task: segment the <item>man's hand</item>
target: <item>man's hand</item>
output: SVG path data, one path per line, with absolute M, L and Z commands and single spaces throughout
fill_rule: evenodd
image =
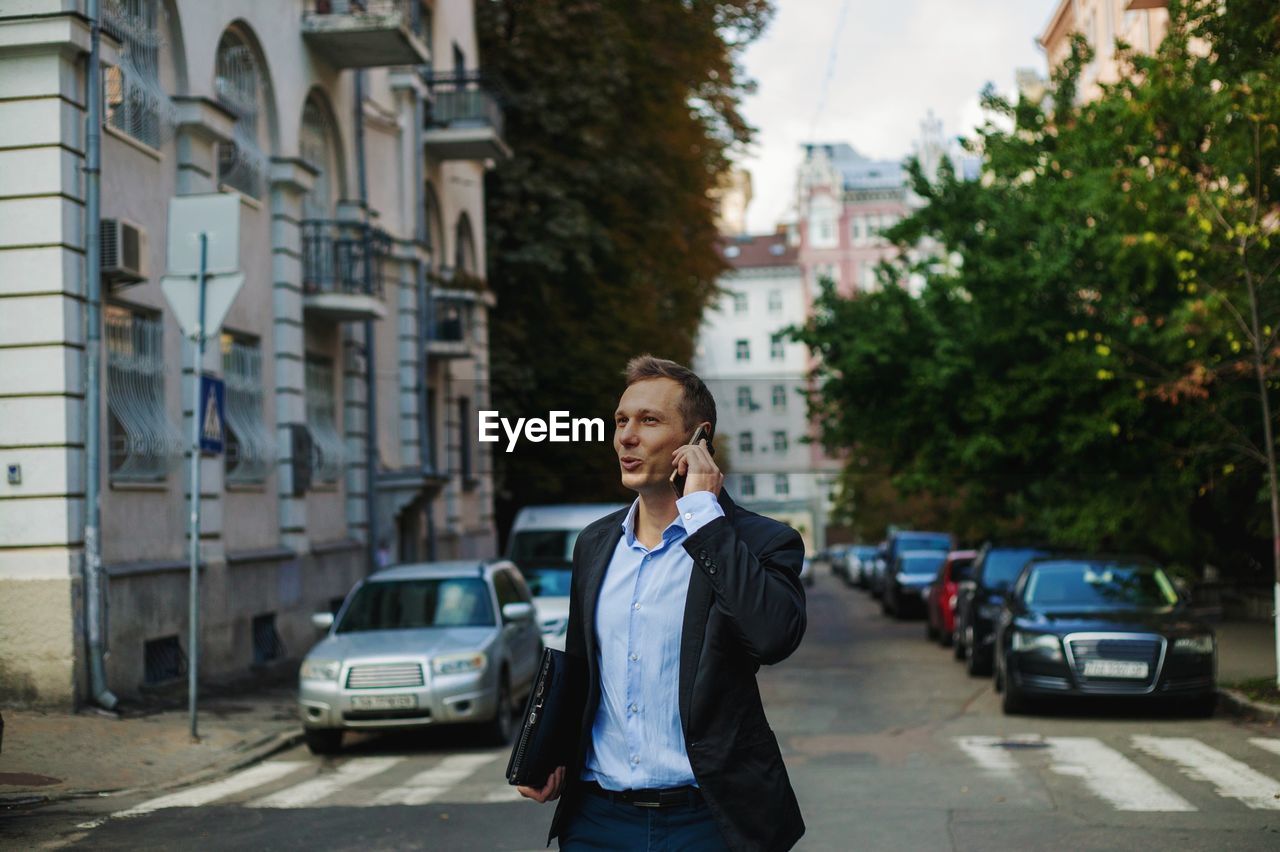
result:
M 684 445 L 673 451 L 674 463 L 679 474 L 686 476 L 684 491 L 686 495 L 698 491 L 708 491 L 718 497 L 724 480 L 724 476 L 714 462 L 710 452 L 706 446 L 706 440 L 702 439 L 697 445 Z
M 565 772 L 565 766 L 559 766 L 549 775 L 545 784 L 541 789 L 524 786 L 515 787 L 522 797 L 531 799 L 539 803 L 544 803 L 555 800 L 560 796 Z

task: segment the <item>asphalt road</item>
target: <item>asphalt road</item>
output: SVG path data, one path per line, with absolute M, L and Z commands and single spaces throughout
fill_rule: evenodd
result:
M 799 848 L 821 850 L 1062 849 L 1175 848 L 1181 850 L 1278 849 L 1280 842 L 1280 731 L 1224 718 L 1194 719 L 1141 706 L 1072 705 L 1029 717 L 1004 718 L 988 680 L 971 680 L 948 652 L 924 640 L 922 622 L 886 620 L 873 601 L 822 571 L 810 594 L 809 629 L 804 645 L 792 659 L 760 676 L 767 710 L 781 742 L 809 829 Z M 502 778 L 506 753 L 442 729 L 425 735 L 360 737 L 338 759 L 316 759 L 300 748 L 215 783 L 158 799 L 139 796 L 61 803 L 11 815 L 0 826 L 0 846 L 16 848 L 129 849 L 531 850 L 543 848 L 551 808 L 516 800 Z

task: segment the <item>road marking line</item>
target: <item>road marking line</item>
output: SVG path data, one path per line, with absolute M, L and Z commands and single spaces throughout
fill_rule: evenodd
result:
M 1083 737 L 1050 737 L 1045 739 L 1051 761 L 1051 770 L 1059 774 L 1079 778 L 1090 791 L 1120 811 L 1163 812 L 1184 812 L 1197 810 L 1193 805 L 1166 787 L 1132 761 L 1095 738 Z
M 513 801 L 521 801 L 525 799 L 518 791 L 515 786 L 507 785 L 494 788 L 484 796 L 483 803 L 497 803 Z
M 350 786 L 387 770 L 401 762 L 404 758 L 356 758 L 345 762 L 333 771 L 249 803 L 248 807 L 261 808 L 300 808 L 309 806 Z
M 1280 739 L 1272 738 L 1251 738 L 1250 741 L 1253 745 L 1278 755 L 1280 755 Z
M 387 805 L 423 805 L 434 801 L 446 793 L 455 785 L 467 779 L 481 768 L 497 759 L 500 754 L 460 754 L 447 757 L 434 767 L 416 774 L 401 785 L 384 791 L 369 804 L 378 806 Z
M 112 817 L 132 817 L 167 808 L 198 807 L 228 796 L 266 784 L 283 777 L 306 765 L 304 761 L 270 761 L 249 768 L 218 781 L 183 790 L 147 801 L 134 807 L 115 813 Z
M 1212 783 L 1219 795 L 1240 800 L 1250 808 L 1280 810 L 1280 799 L 1275 798 L 1280 791 L 1280 783 L 1219 751 L 1191 738 L 1168 738 L 1140 735 L 1134 735 L 1133 740 L 1136 747 L 1156 757 L 1176 763 L 1184 775 L 1192 779 Z
M 957 746 L 967 754 L 981 769 L 997 774 L 1009 775 L 1017 771 L 1017 764 L 1011 754 L 1000 745 L 1005 738 L 990 736 L 966 736 L 954 738 Z

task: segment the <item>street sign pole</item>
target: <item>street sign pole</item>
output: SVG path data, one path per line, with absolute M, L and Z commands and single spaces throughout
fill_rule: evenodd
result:
M 199 267 L 197 275 L 198 300 L 197 319 L 194 336 L 194 357 L 192 381 L 192 421 L 189 564 L 189 647 L 188 679 L 190 732 L 192 741 L 198 741 L 197 685 L 199 662 L 199 592 L 198 588 L 201 472 L 202 383 L 205 329 L 205 307 L 208 235 L 202 231 L 199 235 Z

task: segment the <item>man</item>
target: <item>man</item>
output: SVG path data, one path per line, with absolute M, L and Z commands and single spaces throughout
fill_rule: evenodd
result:
M 566 760 L 540 789 L 519 787 L 521 794 L 540 803 L 560 798 L 550 831 L 563 849 L 786 850 L 802 836 L 805 828 L 775 740 L 765 718 L 755 676 L 760 665 L 781 662 L 798 647 L 806 627 L 805 600 L 799 576 L 804 551 L 800 537 L 792 528 L 737 507 L 722 489 L 723 479 L 706 440 L 688 444 L 699 425 L 711 436 L 716 423 L 715 401 L 702 381 L 686 367 L 646 355 L 628 363 L 625 389 L 616 411 L 614 444 L 624 485 L 639 495 L 632 506 L 587 526 L 576 542 L 566 649 L 582 708 L 580 727 L 564 734 Z M 670 479 L 674 470 L 685 476 L 683 496 L 678 499 Z

